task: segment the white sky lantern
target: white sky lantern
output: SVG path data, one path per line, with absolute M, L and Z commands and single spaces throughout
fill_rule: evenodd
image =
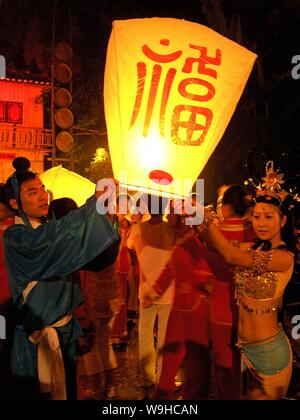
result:
M 170 196 L 187 196 L 194 182 L 204 167 L 221 138 L 233 114 L 251 71 L 257 55 L 206 27 L 192 22 L 170 18 L 148 18 L 119 21 L 114 21 L 107 52 L 104 89 L 105 112 L 114 176 L 123 184 L 132 189 Z

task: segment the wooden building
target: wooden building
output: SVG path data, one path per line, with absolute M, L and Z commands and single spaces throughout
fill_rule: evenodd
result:
M 0 79 L 0 182 L 5 182 L 8 177 L 13 172 L 12 161 L 15 157 L 24 156 L 28 158 L 31 162 L 31 170 L 39 173 L 44 171 L 44 166 L 45 156 L 51 152 L 52 144 L 51 129 L 44 129 L 44 108 L 42 96 L 45 91 L 50 89 L 50 84 L 47 82 L 41 82 L 29 80 L 13 79 Z

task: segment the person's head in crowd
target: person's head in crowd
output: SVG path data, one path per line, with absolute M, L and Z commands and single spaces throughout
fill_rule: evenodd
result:
M 131 223 L 126 216 L 128 216 L 123 214 L 118 214 L 118 216 L 119 226 L 121 230 L 128 230 L 130 228 L 131 224 Z
M 1 194 L 3 202 L 10 211 L 22 218 L 25 224 L 30 225 L 31 221 L 39 222 L 48 215 L 49 204 L 48 206 L 49 197 L 44 185 L 36 173 L 29 170 L 30 166 L 30 162 L 27 158 L 19 157 L 13 160 L 13 166 L 16 170 L 8 179 L 1 189 Z
M 289 250 L 295 254 L 297 253 L 296 244 L 297 240 L 295 232 L 295 219 L 293 210 L 294 206 L 292 197 L 288 196 L 282 200 L 279 195 L 273 194 L 266 192 L 255 197 L 253 210 L 252 221 L 253 228 L 255 233 L 260 240 L 266 241 L 270 241 L 277 236 L 284 242 Z
M 64 198 L 56 199 L 50 202 L 49 209 L 49 217 L 52 218 L 59 219 L 72 211 L 77 209 L 78 207 L 76 203 L 73 199 L 65 197 Z
M 5 184 L 1 183 L 0 184 L 0 223 L 5 221 L 5 220 L 14 216 L 14 212 L 5 204 L 4 187 Z
M 228 219 L 238 217 L 243 217 L 248 214 L 252 204 L 252 199 L 245 187 L 235 184 L 231 185 L 224 185 L 218 189 L 217 209 L 217 213 L 220 220 Z
M 185 202 L 185 200 L 175 199 L 177 200 L 171 200 L 169 204 L 169 210 L 167 216 L 167 222 L 171 228 L 175 229 L 179 235 L 183 235 L 188 231 L 190 231 L 191 227 L 191 225 L 187 224 L 187 219 L 191 216 L 186 213 Z
M 136 206 L 146 210 L 144 211 L 148 213 L 151 215 L 151 219 L 158 218 L 158 219 L 162 219 L 169 201 L 170 200 L 166 197 L 157 196 L 149 194 L 144 193 L 141 196 L 138 200 L 137 199 Z

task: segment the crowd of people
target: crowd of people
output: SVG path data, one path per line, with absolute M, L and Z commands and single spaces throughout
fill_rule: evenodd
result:
M 149 210 L 149 215 L 118 214 L 118 200 L 115 214 L 99 215 L 96 204 L 102 192 L 98 191 L 80 208 L 69 198 L 49 201 L 49 195 L 37 174 L 30 171 L 30 163 L 25 158 L 17 158 L 13 163 L 15 171 L 0 190 L 0 309 L 7 322 L 7 340 L 0 340 L 0 395 L 4 398 L 28 400 L 47 399 L 78 399 L 78 359 L 84 368 L 88 381 L 88 390 L 79 398 L 96 399 L 101 395 L 108 399 L 117 397 L 115 374 L 117 367 L 114 346 L 126 345 L 128 312 L 135 313 L 138 320 L 139 364 L 145 398 L 167 400 L 175 399 L 176 376 L 183 371 L 183 398 L 187 400 L 203 400 L 209 398 L 210 383 L 214 382 L 216 399 L 283 399 L 292 388 L 295 395 L 300 389 L 300 344 L 293 331 L 293 317 L 300 310 L 299 269 L 299 233 L 291 196 L 285 193 L 272 166 L 268 165 L 264 182 L 254 195 L 240 185 L 224 186 L 219 190 L 215 213 L 210 205 L 204 209 L 204 222 L 198 225 L 188 225 L 184 205 L 178 212 L 178 203 L 160 197 L 158 211 L 151 210 L 151 195 L 140 196 Z M 190 199 L 198 207 L 197 197 L 192 195 Z

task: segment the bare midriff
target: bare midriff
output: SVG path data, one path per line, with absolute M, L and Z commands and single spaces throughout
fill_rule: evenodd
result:
M 278 321 L 278 315 L 277 311 L 266 314 L 260 314 L 250 313 L 243 308 L 242 304 L 239 308 L 239 320 L 238 333 L 239 339 L 243 341 L 248 343 L 252 343 L 265 340 L 273 336 L 277 333 L 280 328 Z

